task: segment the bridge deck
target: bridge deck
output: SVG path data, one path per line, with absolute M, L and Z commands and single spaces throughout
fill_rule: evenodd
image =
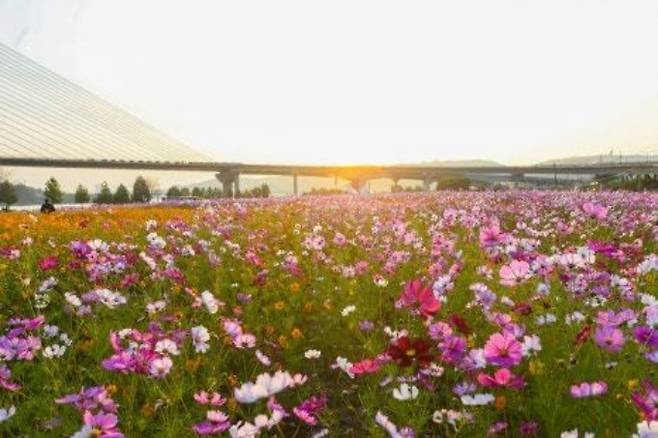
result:
M 376 178 L 381 177 L 419 179 L 432 178 L 449 173 L 470 174 L 504 174 L 508 175 L 541 174 L 605 175 L 627 173 L 658 173 L 658 163 L 648 162 L 595 165 L 568 165 L 526 166 L 440 167 L 404 165 L 388 166 L 362 165 L 331 166 L 313 165 L 277 165 L 210 162 L 186 162 L 110 160 L 58 159 L 0 157 L 0 166 L 21 167 L 76 168 L 143 170 L 186 171 L 212 172 L 251 175 L 336 176 L 350 179 L 355 178 Z

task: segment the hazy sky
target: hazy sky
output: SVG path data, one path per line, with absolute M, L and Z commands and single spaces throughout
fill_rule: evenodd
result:
M 329 163 L 389 163 L 427 160 L 485 158 L 507 163 L 524 163 L 570 155 L 607 153 L 611 148 L 628 152 L 658 151 L 658 1 L 500 0 L 412 1 L 361 0 L 301 1 L 29 0 L 0 0 L 0 41 L 220 160 L 250 162 Z

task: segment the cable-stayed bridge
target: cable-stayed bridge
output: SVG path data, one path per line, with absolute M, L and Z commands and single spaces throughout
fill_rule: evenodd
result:
M 225 163 L 214 161 L 185 144 L 169 136 L 127 112 L 111 104 L 6 46 L 0 44 L 0 166 L 146 170 L 214 172 L 222 185 L 225 194 L 239 192 L 239 175 L 290 175 L 293 179 L 293 191 L 297 194 L 297 178 L 301 176 L 320 176 L 348 179 L 357 191 L 370 179 L 381 178 L 421 180 L 426 188 L 437 178 L 447 173 L 473 175 L 508 175 L 515 179 L 522 179 L 524 175 L 549 174 L 557 180 L 558 175 L 610 175 L 658 172 L 658 163 L 648 162 L 588 165 L 441 167 L 407 165 L 389 166 L 328 166 Z
M 125 111 L 109 103 L 6 46 L 0 44 L 0 156 L 6 158 L 61 159 L 100 159 L 167 161 L 189 160 L 194 161 L 206 161 L 210 159 L 181 142 L 165 134 Z

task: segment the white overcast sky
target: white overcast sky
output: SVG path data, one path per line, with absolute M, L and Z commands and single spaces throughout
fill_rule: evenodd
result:
M 563 156 L 606 153 L 612 148 L 628 153 L 658 151 L 658 1 L 518 0 L 391 1 L 381 0 L 280 1 L 55 0 L 0 0 L 0 41 L 221 161 L 309 163 L 388 163 L 480 158 L 520 164 Z

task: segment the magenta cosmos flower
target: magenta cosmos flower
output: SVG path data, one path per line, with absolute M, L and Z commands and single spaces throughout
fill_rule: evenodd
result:
M 525 261 L 513 260 L 509 265 L 505 265 L 501 267 L 499 272 L 500 278 L 500 283 L 505 286 L 513 287 L 519 284 L 526 279 L 530 270 L 529 264 Z
M 58 260 L 56 256 L 47 256 L 41 259 L 38 264 L 40 269 L 44 271 L 52 270 L 58 266 Z
M 221 411 L 213 410 L 207 411 L 206 420 L 193 426 L 193 430 L 199 435 L 203 436 L 208 435 L 216 435 L 226 431 L 230 428 L 231 424 L 228 416 Z
M 650 421 L 658 420 L 658 388 L 649 381 L 648 380 L 643 383 L 642 391 L 632 392 L 631 399 L 641 412 L 645 420 Z
M 519 364 L 522 359 L 522 346 L 511 333 L 496 333 L 491 335 L 484 347 L 484 354 L 485 358 L 489 363 L 503 367 L 511 367 Z

